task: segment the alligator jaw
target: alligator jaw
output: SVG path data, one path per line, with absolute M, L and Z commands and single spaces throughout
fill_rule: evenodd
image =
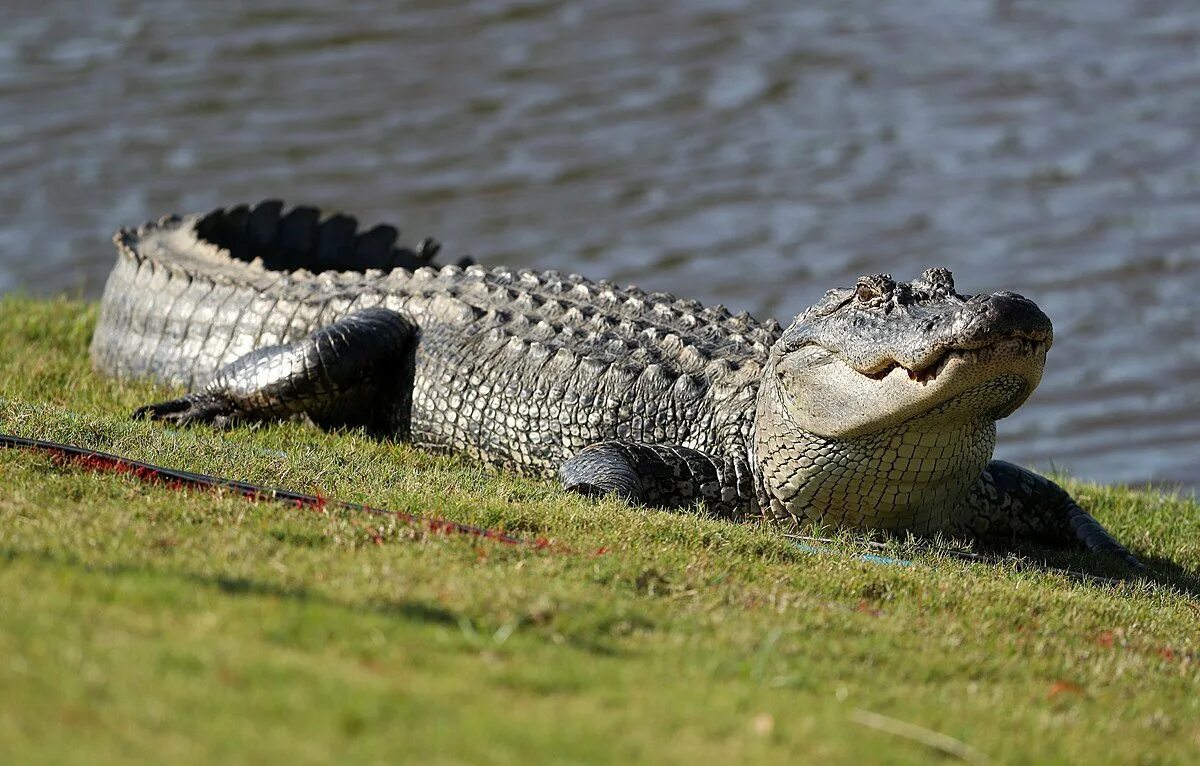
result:
M 1050 345 L 1049 340 L 1021 337 L 1014 337 L 995 341 L 971 348 L 950 348 L 932 356 L 922 364 L 909 366 L 890 358 L 879 368 L 858 371 L 867 377 L 880 381 L 900 369 L 912 381 L 923 384 L 933 382 L 948 368 L 987 362 L 996 357 L 1004 354 L 1034 358 L 1044 355 Z

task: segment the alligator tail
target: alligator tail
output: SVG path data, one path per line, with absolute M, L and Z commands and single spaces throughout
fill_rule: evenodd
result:
M 323 215 L 315 207 L 299 206 L 286 210 L 280 200 L 267 200 L 252 206 L 239 205 L 196 216 L 168 216 L 140 227 L 120 229 L 114 236 L 119 259 L 106 285 L 91 348 L 93 365 L 103 373 L 126 379 L 136 378 L 189 387 L 200 386 L 217 367 L 255 348 L 291 341 L 339 318 L 358 304 L 380 303 L 388 273 L 411 272 L 434 263 L 440 247 L 433 239 L 423 239 L 413 247 L 397 245 L 398 229 L 385 223 L 361 231 L 356 218 L 342 214 Z M 466 258 L 457 261 L 460 266 L 472 262 Z

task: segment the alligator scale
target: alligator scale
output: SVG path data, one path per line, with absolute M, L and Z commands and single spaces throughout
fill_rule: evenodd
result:
M 490 466 L 560 481 L 569 490 L 668 508 L 702 507 L 727 517 L 792 519 L 827 526 L 1038 541 L 1133 557 L 1054 482 L 1013 465 L 992 459 L 996 420 L 1013 412 L 1037 387 L 1052 338 L 1052 324 L 1033 302 L 1013 293 L 958 295 L 948 270 L 935 268 L 907 283 L 882 275 L 861 277 L 854 288 L 833 290 L 786 328 L 675 297 L 552 272 L 430 264 L 438 247 L 426 240 L 414 249 L 396 246 L 397 229 L 384 225 L 359 233 L 355 219 L 269 201 L 196 216 L 176 217 L 117 233 L 118 260 L 105 291 L 91 353 L 96 367 L 106 374 L 186 386 L 191 394 L 140 409 L 137 414 L 178 424 L 304 417 L 324 426 L 356 425 L 427 448 L 465 453 Z

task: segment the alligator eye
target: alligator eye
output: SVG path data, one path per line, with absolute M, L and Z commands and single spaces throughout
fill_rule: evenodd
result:
M 876 287 L 866 282 L 859 282 L 856 286 L 854 294 L 854 298 L 860 302 L 867 302 L 880 297 L 880 293 Z

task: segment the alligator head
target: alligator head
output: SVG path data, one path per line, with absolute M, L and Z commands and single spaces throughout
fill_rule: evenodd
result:
M 986 466 L 995 443 L 994 421 L 1010 414 L 1028 397 L 1040 380 L 1052 335 L 1051 321 L 1032 301 L 1010 292 L 970 296 L 957 294 L 949 270 L 936 268 L 909 282 L 896 282 L 888 275 L 863 276 L 852 289 L 833 290 L 797 318 L 773 347 L 759 394 L 755 442 L 762 494 L 774 515 L 788 515 L 841 525 L 937 531 Z

